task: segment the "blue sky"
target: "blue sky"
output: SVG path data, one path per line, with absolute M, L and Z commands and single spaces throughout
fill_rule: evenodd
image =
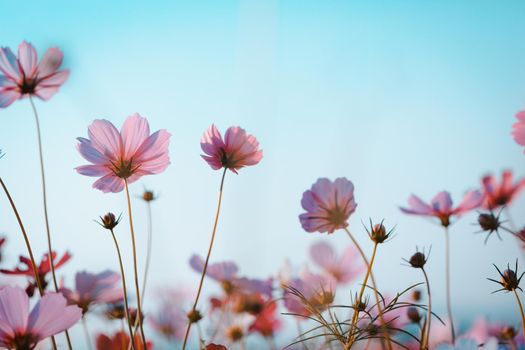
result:
M 429 270 L 438 308 L 444 306 L 443 237 L 440 227 L 421 219 L 402 215 L 398 209 L 413 192 L 427 199 L 443 189 L 449 190 L 457 202 L 467 189 L 477 188 L 482 175 L 511 168 L 518 176 L 525 176 L 525 159 L 522 151 L 509 136 L 515 113 L 525 106 L 525 3 L 512 0 L 499 7 L 494 1 L 257 1 L 241 1 L 169 1 L 146 4 L 138 1 L 46 2 L 28 1 L 23 8 L 11 1 L 0 4 L 0 45 L 14 47 L 25 38 L 42 51 L 57 44 L 65 53 L 65 66 L 71 69 L 71 79 L 51 101 L 37 104 L 42 122 L 49 189 L 52 232 L 57 250 L 71 249 L 76 258 L 61 271 L 69 282 L 77 269 L 96 271 L 116 266 L 110 238 L 91 220 L 107 211 L 125 211 L 124 195 L 107 195 L 91 189 L 92 179 L 75 174 L 73 168 L 84 163 L 75 148 L 75 137 L 86 135 L 89 123 L 96 118 L 107 118 L 119 126 L 127 116 L 137 111 L 148 118 L 153 129 L 166 128 L 173 134 L 171 146 L 172 166 L 160 176 L 145 178 L 131 188 L 138 195 L 145 185 L 161 193 L 154 205 L 155 247 L 152 278 L 154 285 L 196 283 L 197 276 L 188 270 L 187 260 L 192 253 L 204 254 L 210 233 L 220 177 L 200 159 L 199 139 L 212 121 L 222 130 L 231 125 L 240 125 L 258 137 L 266 155 L 260 165 L 226 176 L 223 213 L 212 260 L 233 259 L 239 263 L 243 273 L 264 277 L 278 270 L 286 256 L 298 264 L 305 261 L 309 244 L 322 239 L 339 246 L 350 244 L 341 232 L 328 237 L 303 232 L 298 221 L 301 194 L 319 177 L 345 176 L 355 183 L 358 208 L 349 226 L 365 247 L 371 250 L 360 221 L 386 219 L 387 225 L 396 225 L 397 237 L 380 251 L 376 272 L 379 285 L 393 292 L 421 279 L 418 273 L 401 265 L 401 257 L 408 257 L 416 247 L 433 247 Z M 452 227 L 453 291 L 456 313 L 468 321 L 475 310 L 499 319 L 519 320 L 511 295 L 489 295 L 496 288 L 484 278 L 496 276 L 491 263 L 502 265 L 523 255 L 510 237 L 483 244 L 483 237 L 474 235 L 475 215 L 467 215 Z M 0 112 L 3 123 L 1 147 L 7 152 L 0 169 L 20 207 L 39 255 L 45 248 L 34 125 L 27 99 Z M 7 257 L 13 261 L 23 249 L 14 219 L 6 213 L 0 229 L 11 235 Z M 137 226 L 145 230 L 144 205 L 136 200 Z M 510 210 L 517 222 L 525 207 L 523 195 Z M 130 246 L 125 225 L 118 232 L 123 245 Z M 1 211 L 9 214 L 5 201 L 0 202 Z

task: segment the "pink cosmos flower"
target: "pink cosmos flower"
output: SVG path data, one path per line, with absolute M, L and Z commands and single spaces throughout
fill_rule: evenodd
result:
M 120 282 L 120 275 L 111 271 L 107 271 L 97 274 L 87 273 L 89 272 L 78 272 L 75 277 L 75 291 L 72 291 L 66 288 L 62 289 L 61 291 L 67 299 L 70 304 L 78 305 L 82 310 L 83 313 L 86 313 L 92 305 L 107 303 L 116 303 L 123 300 L 123 291 Z
M 119 331 L 111 337 L 104 334 L 99 334 L 96 339 L 96 350 L 125 350 L 131 347 L 130 342 L 131 339 L 129 335 L 122 331 Z M 136 350 L 145 350 L 143 344 L 139 335 L 135 333 L 134 340 L 134 345 Z M 153 348 L 151 341 L 147 341 L 146 348 L 149 350 Z
M 345 178 L 338 178 L 333 182 L 326 178 L 320 178 L 311 188 L 303 193 L 301 204 L 306 213 L 301 214 L 299 218 L 303 228 L 308 232 L 332 233 L 338 229 L 344 228 L 348 226 L 347 220 L 356 209 L 357 205 L 354 199 L 354 187 L 353 183 Z
M 520 145 L 525 146 L 525 109 L 524 111 L 517 112 L 516 117 L 518 120 L 513 126 L 512 134 L 514 138 L 515 141 Z
M 5 287 L 0 292 L 0 346 L 12 349 L 34 349 L 39 341 L 71 328 L 82 316 L 82 312 L 77 306 L 66 306 L 66 300 L 61 294 L 53 293 L 48 293 L 44 295 L 30 312 L 29 309 L 29 299 L 25 291 L 17 287 Z
M 215 170 L 226 168 L 235 173 L 240 169 L 246 166 L 250 166 L 258 164 L 263 156 L 262 150 L 259 150 L 259 143 L 254 136 L 246 133 L 244 129 L 236 126 L 227 129 L 224 140 L 213 123 L 204 134 L 201 140 L 201 149 L 206 154 L 201 157 Z
M 170 163 L 168 149 L 170 135 L 164 128 L 150 135 L 149 125 L 146 119 L 135 113 L 127 118 L 120 133 L 113 124 L 106 120 L 95 120 L 88 128 L 89 139 L 79 137 L 77 148 L 83 157 L 92 164 L 76 167 L 77 172 L 87 176 L 100 177 L 92 186 L 104 192 L 112 192 L 116 193 L 122 191 L 126 182 L 131 183 L 146 175 L 158 174 L 164 171 Z
M 188 320 L 186 314 L 180 309 L 173 307 L 173 305 L 168 303 L 163 303 L 158 312 L 149 317 L 150 324 L 152 325 L 153 329 L 169 340 L 181 340 L 184 338 L 185 330 Z
M 282 327 L 282 323 L 277 316 L 277 302 L 270 302 L 265 304 L 262 311 L 257 315 L 255 319 L 249 327 L 249 331 L 258 333 L 265 337 L 271 337 Z
M 482 181 L 485 198 L 483 205 L 484 209 L 492 210 L 510 204 L 515 197 L 525 186 L 525 177 L 513 184 L 513 175 L 511 171 L 504 171 L 502 175 L 502 179 L 499 184 L 495 176 L 488 175 L 483 177 Z
M 437 194 L 432 200 L 430 204 L 423 202 L 418 196 L 413 195 L 408 199 L 409 208 L 399 208 L 406 214 L 434 217 L 438 218 L 444 227 L 448 227 L 450 224 L 450 218 L 453 216 L 459 216 L 479 207 L 482 203 L 484 198 L 482 194 L 478 191 L 471 191 L 466 194 L 462 202 L 458 206 L 454 208 L 450 194 L 444 191 Z
M 335 279 L 338 284 L 346 284 L 352 281 L 360 274 L 365 271 L 365 265 L 364 265 L 357 249 L 353 246 L 348 246 L 342 255 L 338 256 L 331 245 L 325 242 L 318 242 L 311 246 L 310 251 L 310 256 L 312 260 L 328 274 Z
M 48 100 L 57 92 L 59 88 L 67 79 L 69 75 L 69 70 L 58 70 L 62 63 L 63 57 L 63 53 L 57 48 L 49 48 L 44 54 L 39 64 L 38 61 L 38 56 L 34 47 L 29 43 L 23 41 L 18 48 L 18 58 L 14 55 L 10 48 L 0 48 L 0 108 L 7 107 L 17 100 L 27 96 L 27 95 L 36 96 L 44 100 Z
M 206 276 L 220 283 L 224 291 L 228 294 L 236 292 L 249 293 L 260 293 L 269 296 L 271 296 L 273 289 L 273 280 L 270 278 L 266 280 L 252 279 L 244 277 L 238 277 L 238 267 L 234 262 L 228 261 L 224 262 L 209 264 L 206 272 Z M 190 259 L 190 265 L 196 272 L 201 273 L 204 267 L 204 261 L 199 255 L 193 255 Z

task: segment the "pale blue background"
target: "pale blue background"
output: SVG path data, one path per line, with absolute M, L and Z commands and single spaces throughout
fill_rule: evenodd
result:
M 75 271 L 83 268 L 94 271 L 116 266 L 111 238 L 91 220 L 107 211 L 125 211 L 124 194 L 110 195 L 91 189 L 93 179 L 77 175 L 73 168 L 84 163 L 75 148 L 75 136 L 86 136 L 88 124 L 95 118 L 107 118 L 119 126 L 126 116 L 136 111 L 149 118 L 152 129 L 167 128 L 173 135 L 170 148 L 173 165 L 162 175 L 146 178 L 131 187 L 133 193 L 140 194 L 143 184 L 161 193 L 154 205 L 155 245 L 151 276 L 153 284 L 195 285 L 198 277 L 187 269 L 187 260 L 193 252 L 204 254 L 209 237 L 216 203 L 220 173 L 212 171 L 200 158 L 199 140 L 204 130 L 213 122 L 222 130 L 231 125 L 240 125 L 258 137 L 266 155 L 260 165 L 226 176 L 224 207 L 212 260 L 234 259 L 246 274 L 264 277 L 276 272 L 287 256 L 298 265 L 305 261 L 309 245 L 320 238 L 341 246 L 350 243 L 341 231 L 329 237 L 304 233 L 298 222 L 301 194 L 319 177 L 346 176 L 355 183 L 358 209 L 349 226 L 369 252 L 371 248 L 359 221 L 385 218 L 388 226 L 396 225 L 397 238 L 380 249 L 376 272 L 380 287 L 394 292 L 422 279 L 418 272 L 401 265 L 401 257 L 409 257 L 416 246 L 433 247 L 429 268 L 438 310 L 444 311 L 443 236 L 440 228 L 422 219 L 402 215 L 398 209 L 413 191 L 428 200 L 439 190 L 449 189 L 457 202 L 466 190 L 478 187 L 482 175 L 508 168 L 525 176 L 525 156 L 509 135 L 515 112 L 525 107 L 525 3 L 518 1 L 305 1 L 158 1 L 148 5 L 139 1 L 41 2 L 0 2 L 0 45 L 15 47 L 23 38 L 32 42 L 40 52 L 55 44 L 65 50 L 65 65 L 71 69 L 71 77 L 60 93 L 47 103 L 38 102 L 44 136 L 54 246 L 60 251 L 71 249 L 75 259 L 59 272 L 69 284 Z M 453 290 L 455 314 L 466 322 L 479 313 L 519 324 L 513 296 L 503 294 L 489 295 L 497 287 L 484 278 L 497 276 L 491 264 L 502 265 L 521 256 L 520 250 L 509 236 L 483 244 L 484 236 L 475 236 L 474 213 L 452 227 Z M 0 163 L 1 174 L 10 187 L 22 213 L 39 256 L 45 249 L 35 129 L 27 99 L 1 111 L 1 146 L 8 154 Z M 10 234 L 7 256 L 11 265 L 24 248 L 13 217 L 2 199 L 0 229 Z M 138 201 L 134 202 L 139 240 L 145 243 L 144 205 Z M 523 224 L 524 194 L 511 210 L 515 220 Z M 130 262 L 128 231 L 124 225 L 117 232 Z

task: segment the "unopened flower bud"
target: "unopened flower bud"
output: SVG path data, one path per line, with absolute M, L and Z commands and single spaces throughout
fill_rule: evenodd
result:
M 114 214 L 110 212 L 107 213 L 107 214 L 102 217 L 100 217 L 100 222 L 101 226 L 105 228 L 105 229 L 112 230 L 117 226 L 120 221 L 121 217 L 116 218 Z
M 145 190 L 143 193 L 142 198 L 144 201 L 149 202 L 155 200 L 156 198 L 153 192 L 148 190 Z
M 420 252 L 415 252 L 417 253 L 413 254 L 409 261 L 410 265 L 415 268 L 423 268 L 426 263 L 426 257 L 424 253 Z
M 478 216 L 478 222 L 482 230 L 491 233 L 498 230 L 500 226 L 500 222 L 498 217 L 491 213 L 483 213 Z
M 421 320 L 421 316 L 417 308 L 415 307 L 409 307 L 407 310 L 407 316 L 408 318 L 412 323 L 419 324 Z
M 226 330 L 226 335 L 229 340 L 233 342 L 236 342 L 240 340 L 244 337 L 244 333 L 241 327 L 234 325 Z
M 383 224 L 375 224 L 369 233 L 370 239 L 376 243 L 382 243 L 386 241 L 390 236 L 391 232 L 388 232 Z

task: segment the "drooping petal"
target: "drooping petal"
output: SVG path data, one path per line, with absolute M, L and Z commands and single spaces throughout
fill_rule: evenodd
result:
M 127 118 L 124 123 L 122 127 L 121 133 L 123 146 L 123 156 L 125 159 L 136 158 L 135 154 L 138 149 L 150 135 L 150 131 L 148 121 L 137 113 L 135 113 Z
M 23 72 L 26 79 L 33 79 L 37 68 L 37 64 L 38 58 L 37 53 L 34 47 L 29 43 L 23 40 L 18 47 L 18 59 L 21 69 Z
M 67 305 L 66 299 L 60 293 L 46 293 L 34 308 L 29 317 L 29 330 L 34 334 L 38 334 L 41 340 L 43 339 L 68 329 L 80 320 L 82 316 L 82 312 L 80 308 L 74 305 Z
M 93 187 L 100 190 L 105 193 L 111 192 L 116 193 L 120 192 L 124 189 L 125 185 L 124 180 L 118 177 L 113 174 L 109 174 L 102 177 L 93 183 Z

